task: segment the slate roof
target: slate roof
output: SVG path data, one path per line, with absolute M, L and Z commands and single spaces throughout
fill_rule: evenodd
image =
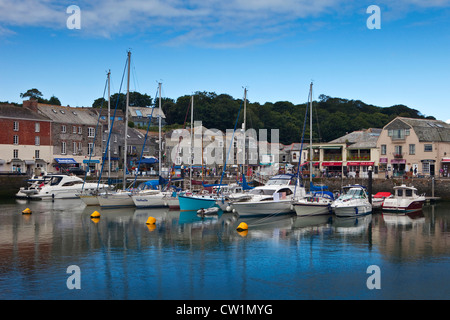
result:
M 378 138 L 381 133 L 382 129 L 375 128 L 371 128 L 366 130 L 361 130 L 352 132 L 334 140 L 333 140 L 328 143 L 348 143 L 350 144 L 348 148 L 351 149 L 374 148 L 376 147 Z
M 27 108 L 15 106 L 10 104 L 3 104 L 5 105 L 0 105 L 0 117 L 8 118 L 21 119 L 37 120 L 42 121 L 49 121 L 51 120 L 43 115 L 38 114 Z
M 413 129 L 417 136 L 420 142 L 450 142 L 450 125 L 445 122 L 440 120 L 420 119 L 398 117 L 395 119 L 384 128 L 386 130 L 395 129 L 399 129 L 404 128 L 405 123 L 411 129 Z
M 86 125 L 90 125 L 95 126 L 98 120 L 98 114 L 94 111 L 88 108 L 76 108 L 64 106 L 60 106 L 44 104 L 38 103 L 38 109 L 41 114 L 49 118 L 53 121 L 57 123 L 65 123 Z

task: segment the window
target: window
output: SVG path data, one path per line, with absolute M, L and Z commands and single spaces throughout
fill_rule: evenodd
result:
M 82 127 L 80 127 L 82 126 L 78 127 L 78 134 L 82 134 Z
M 35 132 L 40 132 L 40 123 L 35 123 Z
M 432 144 L 425 144 L 424 147 L 424 152 L 431 152 L 433 151 Z
M 35 136 L 35 145 L 38 146 L 40 145 L 40 136 Z
M 386 155 L 387 153 L 386 145 L 382 144 L 384 145 L 381 145 L 381 155 Z
M 78 142 L 78 149 L 77 150 L 80 155 L 82 152 L 82 142 Z
M 35 159 L 40 159 L 40 150 L 35 150 Z
M 422 173 L 426 175 L 429 174 L 430 174 L 430 163 L 428 162 L 423 162 L 422 165 Z
M 14 145 L 18 145 L 19 143 L 19 136 L 18 135 L 14 135 L 13 138 L 13 143 Z
M 395 154 L 399 156 L 403 155 L 402 154 L 402 146 L 395 146 Z
M 411 155 L 415 155 L 415 144 L 410 144 L 409 147 L 409 154 Z
M 114 142 L 117 142 L 117 135 L 114 135 L 114 140 L 113 138 Z
M 88 154 L 90 155 L 94 155 L 95 153 L 94 147 L 94 143 L 88 143 Z
M 72 133 L 76 134 L 77 132 L 77 128 L 78 127 L 74 126 L 73 127 Z
M 61 131 L 62 133 L 66 133 L 66 125 L 62 125 L 61 127 Z
M 88 137 L 93 137 L 91 138 L 95 137 L 95 128 L 89 127 L 88 130 Z
M 14 121 L 13 128 L 14 131 L 19 131 L 19 122 L 18 121 Z
M 14 159 L 18 159 L 19 158 L 19 154 L 18 149 L 14 149 L 13 152 L 13 157 Z
M 73 142 L 73 154 L 76 154 L 77 152 L 77 142 Z
M 61 145 L 61 154 L 66 154 L 66 142 L 62 142 Z

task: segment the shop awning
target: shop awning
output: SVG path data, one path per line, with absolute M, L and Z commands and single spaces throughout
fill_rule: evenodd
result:
M 77 162 L 72 158 L 54 158 L 55 161 L 59 164 L 77 164 Z
M 442 158 L 442 162 L 449 163 L 450 163 L 450 158 Z
M 342 166 L 342 162 L 322 162 L 322 166 Z
M 26 166 L 27 165 L 34 165 L 35 164 L 35 160 L 24 160 Z

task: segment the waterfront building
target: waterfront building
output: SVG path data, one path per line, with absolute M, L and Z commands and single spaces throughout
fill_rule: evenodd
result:
M 21 107 L 9 104 L 0 105 L 0 126 L 2 129 L 0 133 L 0 172 L 9 172 L 35 174 L 35 168 L 46 172 L 53 158 L 52 132 L 51 127 L 51 120 L 44 115 L 38 114 L 26 108 Z
M 61 106 L 38 103 L 36 100 L 31 99 L 23 101 L 23 107 L 30 110 L 51 120 L 51 141 L 53 148 L 53 157 L 47 169 L 48 172 L 59 173 L 67 173 L 70 167 L 78 167 L 84 170 L 90 169 L 98 171 L 101 167 L 101 160 L 102 152 L 101 147 L 102 143 L 101 134 L 96 135 L 96 130 L 98 122 L 98 115 L 92 108 L 73 108 L 69 106 Z
M 450 124 L 437 120 L 397 117 L 386 125 L 383 129 L 378 140 L 377 145 L 380 151 L 380 171 L 382 171 L 390 176 L 417 175 L 418 176 L 441 176 L 448 177 L 450 170 Z

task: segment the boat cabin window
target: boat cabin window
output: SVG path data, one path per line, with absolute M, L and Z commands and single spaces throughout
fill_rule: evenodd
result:
M 270 186 L 271 185 L 289 185 L 291 180 L 287 179 L 272 179 L 268 181 L 266 185 Z
M 346 195 L 356 198 L 363 198 L 365 195 L 363 190 L 361 189 L 353 188 L 349 190 Z
M 408 197 L 412 197 L 413 195 L 413 190 L 409 189 L 405 190 L 405 195 Z
M 293 194 L 293 192 L 290 188 L 285 188 L 281 189 L 277 192 L 280 193 L 286 193 L 284 194 L 289 195 Z
M 398 189 L 397 192 L 397 196 L 399 197 L 403 197 L 403 190 L 402 189 Z
M 52 177 L 50 181 L 50 185 L 52 186 L 54 185 L 58 185 L 59 183 L 62 179 L 62 177 Z

